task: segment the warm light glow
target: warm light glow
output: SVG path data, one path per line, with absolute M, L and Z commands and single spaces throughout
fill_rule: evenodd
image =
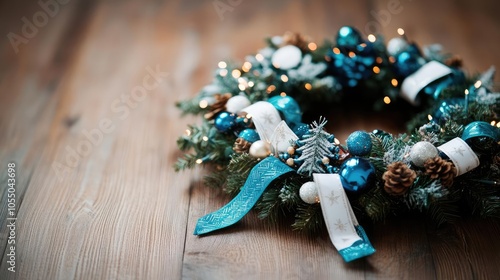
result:
M 228 71 L 227 69 L 221 69 L 219 73 L 221 75 L 219 76 L 225 77 L 227 75 Z
M 255 60 L 261 61 L 265 60 L 264 59 L 263 55 L 259 53 L 257 54 L 256 54 L 255 58 L 257 59 Z
M 430 114 L 427 116 L 429 121 L 431 121 L 433 118 Z
M 334 141 L 335 145 L 339 145 L 340 143 L 340 141 L 336 138 L 334 138 Z
M 311 42 L 308 44 L 308 47 L 311 51 L 315 51 L 317 49 L 317 45 L 315 43 Z
M 247 72 L 251 69 L 252 65 L 251 63 L 247 61 L 247 62 L 244 63 L 242 67 L 242 70 L 245 72 Z
M 373 34 L 369 34 L 368 36 L 368 40 L 373 43 L 374 42 L 376 41 L 376 38 Z
M 336 47 L 334 48 L 333 49 L 334 54 L 340 54 L 340 49 Z
M 474 87 L 477 88 L 481 87 L 482 83 L 479 79 L 478 81 L 475 82 Z
M 254 86 L 254 82 L 253 81 L 249 81 L 248 84 L 249 87 L 253 87 Z
M 276 88 L 277 87 L 273 85 L 269 85 L 271 86 L 268 86 L 267 91 L 266 89 L 267 93 L 269 93 L 273 92 Z
M 226 68 L 227 67 L 227 63 L 223 61 L 221 61 L 218 63 L 218 67 L 221 68 Z
M 490 124 L 492 125 L 490 126 L 495 126 L 496 122 L 494 119 L 493 122 L 492 120 Z
M 311 90 L 312 89 L 312 85 L 310 83 L 306 83 L 304 86 L 307 90 Z
M 377 57 L 376 60 L 377 63 L 380 64 L 384 61 L 383 60 L 381 57 Z
M 288 81 L 288 77 L 287 76 L 283 74 L 282 76 L 281 74 L 281 79 L 283 82 L 287 82 Z
M 390 56 L 389 59 L 389 60 L 391 63 L 395 63 L 395 61 L 396 61 L 394 57 Z
M 238 87 L 241 91 L 244 91 L 246 88 L 247 87 L 243 84 L 239 84 Z
M 363 43 L 359 44 L 359 45 L 364 48 L 365 47 L 368 45 L 366 43 Z
M 235 78 L 239 78 L 241 75 L 241 71 L 237 70 L 239 69 L 234 69 L 232 72 L 232 76 Z
M 404 29 L 400 28 L 398 28 L 397 31 L 398 34 L 402 36 L 405 34 L 405 33 Z
M 496 127 L 500 128 L 500 123 L 499 121 L 496 125 Z
M 191 130 L 187 129 L 185 131 L 186 136 L 190 136 L 191 134 Z
M 391 100 L 389 96 L 385 96 L 383 100 L 384 103 L 386 104 L 390 104 L 391 102 Z
M 280 95 L 282 97 L 286 97 L 287 95 L 285 92 L 281 92 Z
M 392 78 L 391 83 L 394 87 L 397 87 L 398 83 L 397 79 L 393 79 Z
M 469 94 L 469 90 L 467 89 L 466 88 L 464 92 L 466 96 L 467 95 Z
M 206 142 L 206 140 L 207 142 L 209 138 L 206 136 L 204 136 L 203 135 L 202 140 Z
M 199 164 L 203 163 L 203 160 L 201 159 L 197 159 L 195 162 L 197 163 L 195 164 Z
M 380 68 L 378 66 L 374 66 L 373 68 L 373 72 L 376 74 L 380 73 Z
M 208 101 L 206 100 L 201 100 L 199 103 L 199 107 L 203 109 L 206 108 L 207 108 L 208 104 Z
M 349 57 L 353 58 L 354 56 L 355 58 L 355 53 L 353 52 L 349 52 Z

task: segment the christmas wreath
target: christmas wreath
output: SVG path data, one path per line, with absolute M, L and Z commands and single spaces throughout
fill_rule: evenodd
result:
M 205 177 L 205 185 L 221 188 L 235 198 L 224 207 L 199 219 L 194 234 L 200 235 L 232 225 L 253 208 L 257 209 L 259 218 L 274 220 L 284 216 L 294 216 L 293 229 L 315 231 L 327 227 L 333 244 L 347 262 L 375 252 L 357 219 L 379 221 L 391 216 L 399 216 L 417 213 L 425 215 L 439 223 L 446 223 L 464 215 L 477 215 L 483 217 L 500 217 L 500 93 L 495 93 L 493 87 L 494 67 L 479 75 L 467 75 L 462 71 L 460 58 L 443 53 L 439 44 L 421 48 L 406 38 L 402 29 L 397 30 L 401 36 L 391 39 L 386 46 L 382 38 L 370 34 L 365 40 L 355 28 L 344 26 L 338 30 L 335 42 L 326 41 L 321 47 L 300 34 L 288 33 L 267 39 L 267 46 L 254 55 L 248 56 L 243 64 L 219 62 L 214 81 L 203 88 L 195 98 L 177 103 L 184 113 L 203 115 L 201 125 L 191 125 L 178 140 L 178 147 L 186 153 L 175 164 L 176 171 L 201 165 L 213 165 L 213 171 Z M 396 136 L 380 130 L 352 132 L 344 145 L 324 128 L 328 120 L 313 113 L 322 112 L 327 115 L 326 104 L 331 108 L 352 106 L 377 111 L 401 108 L 409 114 L 408 133 Z M 310 125 L 303 123 L 303 113 L 316 119 Z

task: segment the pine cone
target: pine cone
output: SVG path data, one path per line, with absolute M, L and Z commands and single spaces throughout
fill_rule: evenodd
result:
M 457 56 L 453 56 L 445 60 L 445 64 L 450 67 L 454 67 L 457 68 L 462 67 L 463 63 L 463 62 L 462 58 Z
M 283 42 L 280 46 L 292 45 L 296 46 L 304 52 L 308 52 L 309 50 L 308 46 L 309 42 L 309 40 L 304 36 L 299 33 L 296 33 L 288 31 L 283 36 Z
M 213 104 L 208 107 L 209 112 L 208 112 L 204 115 L 205 119 L 211 120 L 212 119 L 219 113 L 225 110 L 225 107 L 228 100 L 232 97 L 232 93 L 227 93 L 223 94 L 216 94 L 214 95 L 215 101 Z
M 250 149 L 251 143 L 247 141 L 242 138 L 237 138 L 234 144 L 233 149 L 235 152 L 239 154 L 244 153 L 248 153 L 249 149 Z
M 445 187 L 450 187 L 453 183 L 454 178 L 456 174 L 456 170 L 453 163 L 445 160 L 440 157 L 434 157 L 436 158 L 429 159 L 424 163 L 425 171 L 427 175 L 428 175 L 433 179 L 441 179 L 441 184 Z
M 409 188 L 413 183 L 416 177 L 415 171 L 409 168 L 405 163 L 401 162 L 395 162 L 388 165 L 387 170 L 382 177 L 385 182 L 384 189 L 388 194 L 393 195 L 403 195 L 407 192 Z

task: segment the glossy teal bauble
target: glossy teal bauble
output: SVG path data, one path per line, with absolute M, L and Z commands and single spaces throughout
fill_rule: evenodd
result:
M 366 159 L 357 157 L 353 157 L 346 160 L 341 166 L 339 174 L 341 178 L 342 184 L 345 190 L 349 192 L 354 193 L 362 192 L 369 189 L 370 187 L 374 186 L 376 178 L 375 173 L 375 169 L 373 165 Z
M 367 155 L 371 152 L 372 146 L 371 136 L 366 132 L 362 131 L 356 131 L 352 133 L 351 133 L 347 139 L 347 147 L 349 151 L 349 153 L 355 156 L 363 156 Z
M 303 136 L 309 132 L 309 126 L 307 124 L 303 123 L 298 123 L 300 124 L 295 125 L 292 129 L 295 134 L 296 134 L 299 139 L 303 137 Z
M 337 34 L 336 41 L 337 47 L 342 48 L 354 48 L 359 44 L 363 43 L 363 40 L 359 31 L 356 29 L 350 26 L 344 26 L 339 29 L 339 30 Z
M 302 117 L 302 113 L 298 104 L 292 97 L 288 96 L 278 96 L 280 95 L 269 98 L 268 101 L 270 103 L 282 114 L 284 119 L 289 126 L 294 126 L 297 124 L 301 123 Z
M 260 138 L 257 132 L 253 129 L 245 129 L 239 133 L 238 138 L 241 138 L 245 140 L 250 143 L 253 143 L 260 139 Z
M 234 114 L 225 111 L 220 113 L 216 116 L 214 123 L 214 127 L 221 132 L 228 132 L 234 128 L 236 124 L 236 120 L 237 116 Z

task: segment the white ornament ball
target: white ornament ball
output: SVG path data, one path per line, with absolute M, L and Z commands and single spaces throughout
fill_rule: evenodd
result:
M 415 165 L 419 167 L 424 167 L 424 163 L 429 159 L 436 158 L 439 154 L 439 153 L 437 149 L 434 145 L 429 142 L 425 141 L 415 143 L 410 150 L 409 154 L 411 162 Z
M 314 204 L 319 202 L 318 190 L 314 182 L 306 182 L 300 187 L 299 194 L 300 198 L 306 203 L 310 204 Z
M 264 158 L 270 155 L 271 153 L 271 146 L 269 142 L 261 140 L 258 140 L 251 144 L 249 151 L 250 156 L 254 157 L 255 158 Z
M 226 105 L 226 111 L 230 112 L 231 113 L 237 113 L 241 111 L 243 109 L 251 105 L 251 103 L 249 99 L 245 96 L 239 95 L 231 97 L 227 102 Z
M 302 59 L 302 54 L 301 50 L 297 47 L 292 45 L 288 45 L 282 47 L 275 51 L 272 57 L 272 64 L 277 68 L 285 70 L 291 69 L 297 67 L 300 63 Z
M 387 51 L 389 55 L 394 56 L 398 55 L 401 52 L 408 48 L 409 46 L 408 41 L 401 37 L 396 37 L 389 40 L 389 41 L 387 45 Z

